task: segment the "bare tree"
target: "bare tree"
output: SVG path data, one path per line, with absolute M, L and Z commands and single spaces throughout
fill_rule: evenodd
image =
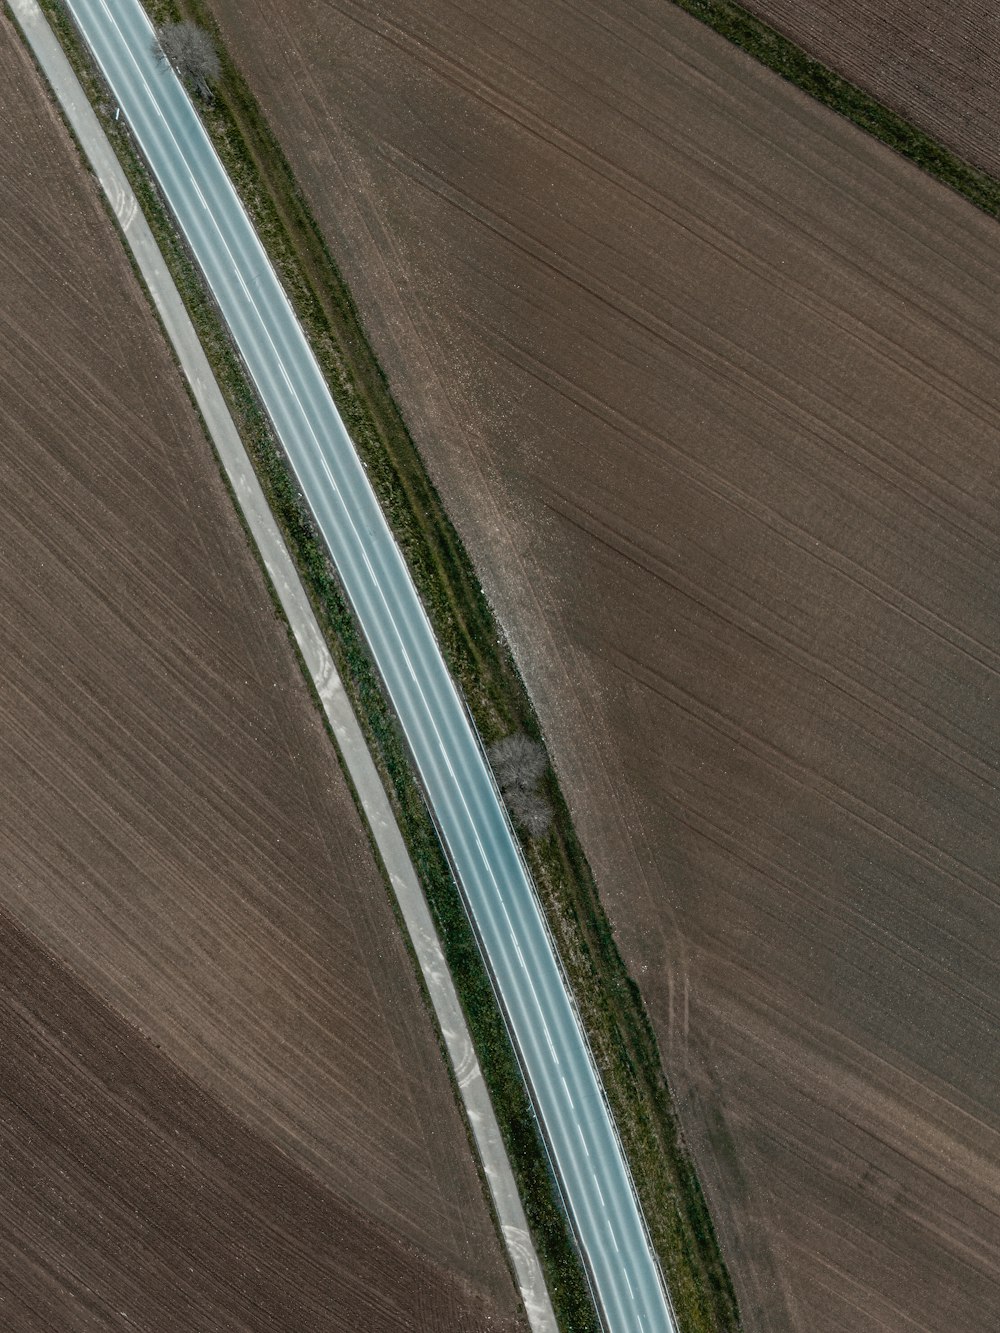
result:
M 539 791 L 524 791 L 515 788 L 502 792 L 512 818 L 531 838 L 537 838 L 546 834 L 551 826 L 552 818 L 552 809 L 546 797 Z
M 531 837 L 542 837 L 549 829 L 552 819 L 552 810 L 540 786 L 547 764 L 545 748 L 522 732 L 517 732 L 494 743 L 489 747 L 488 755 L 497 781 L 512 819 Z
M 219 77 L 221 66 L 217 51 L 209 33 L 191 21 L 182 21 L 164 25 L 157 31 L 156 53 L 162 61 L 169 64 L 189 89 L 208 100 L 211 98 L 211 84 Z
M 534 741 L 523 732 L 516 732 L 494 743 L 489 749 L 489 757 L 498 783 L 502 789 L 515 788 L 527 791 L 534 789 L 544 773 L 546 765 L 545 751 L 541 745 Z

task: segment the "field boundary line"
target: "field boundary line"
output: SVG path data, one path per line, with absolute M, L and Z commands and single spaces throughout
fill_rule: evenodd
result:
M 430 910 L 385 790 L 329 648 L 179 292 L 127 178 L 82 87 L 37 0 L 8 0 L 11 10 L 72 131 L 108 201 L 186 379 L 222 467 L 309 674 L 366 819 L 412 945 L 448 1055 L 531 1328 L 534 1333 L 557 1333 L 556 1319 L 479 1062 Z
M 730 42 L 734 46 L 819 103 L 839 115 L 958 194 L 991 217 L 1000 219 L 1000 181 L 985 169 L 975 166 L 909 117 L 908 113 L 895 110 L 875 94 L 838 72 L 758 14 L 733 0 L 671 0 L 671 3 Z

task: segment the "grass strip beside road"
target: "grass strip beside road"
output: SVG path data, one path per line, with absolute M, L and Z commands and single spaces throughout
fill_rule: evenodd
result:
M 461 899 L 447 867 L 400 734 L 356 625 L 267 420 L 203 284 L 101 83 L 58 0 L 41 0 L 102 118 L 170 265 L 309 593 L 394 802 L 399 821 L 430 902 L 497 1113 L 560 1324 L 564 1330 L 597 1330 L 596 1317 L 519 1071 Z M 349 293 L 260 109 L 220 44 L 223 72 L 214 102 L 202 115 L 292 299 L 409 564 L 451 670 L 460 682 L 486 743 L 518 728 L 540 737 L 528 696 L 464 549 L 441 504 L 370 346 Z M 685 1333 L 722 1333 L 739 1328 L 735 1298 L 695 1174 L 673 1112 L 657 1046 L 640 997 L 619 956 L 590 871 L 551 769 L 546 780 L 556 815 L 551 836 L 527 846 L 528 857 L 579 1004 L 631 1165 L 645 1214 Z M 214 18 L 202 0 L 156 0 L 148 5 L 156 22 L 188 17 L 215 32 Z
M 1000 181 L 968 163 L 898 113 L 806 53 L 791 40 L 747 10 L 729 0 L 671 0 L 675 5 L 705 24 L 778 75 L 909 160 L 991 216 L 1000 217 Z

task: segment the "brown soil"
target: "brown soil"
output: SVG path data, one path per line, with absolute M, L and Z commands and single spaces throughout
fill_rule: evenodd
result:
M 997 773 L 1000 762 L 997 631 L 1000 232 L 973 209 L 665 4 L 460 4 L 215 0 L 228 43 L 258 92 L 322 220 L 413 429 L 515 647 L 623 947 L 649 1005 L 738 1286 L 748 1329 L 813 1333 L 849 1329 L 982 1333 L 1000 1305 L 1000 1093 L 994 1071 L 1000 988 Z
M 425 1004 L 353 803 L 188 400 L 111 225 L 9 22 L 0 21 L 0 292 L 0 438 L 4 442 L 0 489 L 0 791 L 0 906 L 59 961 L 40 962 L 11 926 L 3 940 L 4 1152 L 20 1162 L 19 1191 L 36 1171 L 30 1226 L 10 1188 L 3 1193 L 0 1290 L 12 1282 L 20 1303 L 3 1328 L 56 1328 L 507 1328 L 517 1304 Z M 141 1176 L 154 1155 L 166 1181 L 185 1170 L 198 1181 L 198 1211 L 183 1221 Z M 199 1317 L 161 1315 L 167 1274 Z M 31 1009 L 9 977 L 8 953 L 38 1000 Z M 122 1237 L 127 1213 L 141 1239 L 141 1262 Z M 94 1026 L 92 1049 L 75 1035 L 81 1017 Z M 177 1269 L 183 1243 L 195 1273 Z M 302 1237 L 289 1234 L 301 1206 Z
M 320 1330 L 465 1330 L 475 1333 L 491 1325 L 490 1314 L 450 1273 L 401 1240 L 397 1231 L 330 1190 L 207 1094 L 25 934 L 0 914 L 0 1043 L 4 1072 L 0 1095 L 0 1158 L 4 1182 L 0 1212 L 0 1303 L 4 1329 L 15 1330 L 168 1329 Z
M 745 0 L 743 5 L 796 42 L 811 55 L 867 91 L 970 162 L 1000 177 L 1000 12 L 980 0 Z

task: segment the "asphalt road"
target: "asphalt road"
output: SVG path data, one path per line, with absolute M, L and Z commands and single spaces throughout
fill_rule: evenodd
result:
M 398 548 L 292 309 L 190 102 L 175 77 L 155 60 L 153 31 L 138 0 L 68 0 L 68 6 L 89 44 L 218 302 L 330 550 L 407 737 L 491 968 L 608 1329 L 615 1333 L 671 1333 L 676 1328 L 611 1119 L 534 892 L 478 744 Z

